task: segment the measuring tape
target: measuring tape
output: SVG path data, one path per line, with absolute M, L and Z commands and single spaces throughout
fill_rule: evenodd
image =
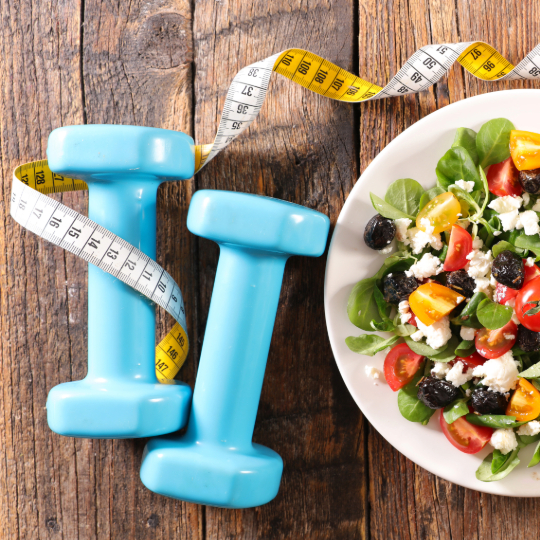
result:
M 483 42 L 469 42 L 452 44 L 428 45 L 417 50 L 384 88 L 362 79 L 317 55 L 301 49 L 289 49 L 258 62 L 248 65 L 237 73 L 229 88 L 214 143 L 195 146 L 195 172 L 199 171 L 239 135 L 248 128 L 258 115 L 265 99 L 271 75 L 274 71 L 316 93 L 335 100 L 355 103 L 420 92 L 439 81 L 456 61 L 477 78 L 488 81 L 527 79 L 540 79 L 540 44 L 536 47 L 515 67 L 491 46 Z M 50 171 L 45 160 L 21 165 L 14 171 L 11 204 L 11 214 L 18 223 L 32 232 L 90 262 L 131 286 L 170 313 L 177 322 L 171 331 L 156 347 L 156 375 L 161 382 L 171 382 L 188 356 L 188 338 L 183 300 L 179 287 L 164 269 L 136 248 L 92 221 L 47 196 L 48 194 L 89 189 L 83 181 L 60 176 Z M 163 286 L 151 289 L 139 280 L 146 266 L 161 274 L 159 282 Z M 112 263 L 106 262 L 105 255 L 111 248 L 123 255 Z M 89 240 L 97 235 L 105 240 L 106 248 Z M 81 231 L 79 238 L 73 238 L 66 233 L 75 228 Z M 137 264 L 125 265 L 128 260 Z

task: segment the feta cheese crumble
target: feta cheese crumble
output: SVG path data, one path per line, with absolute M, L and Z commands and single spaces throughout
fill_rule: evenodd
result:
M 465 268 L 469 276 L 475 278 L 485 277 L 491 269 L 493 258 L 490 250 L 486 253 L 478 249 L 474 249 L 466 256 L 469 261 Z
M 504 455 L 505 455 L 517 448 L 518 444 L 517 439 L 513 430 L 514 429 L 498 429 L 493 433 L 491 438 L 490 443 L 494 448 L 499 450 Z
M 452 336 L 450 328 L 450 321 L 447 315 L 440 320 L 428 326 L 424 324 L 418 319 L 416 320 L 418 327 L 418 331 L 410 337 L 414 340 L 414 335 L 420 333 L 426 337 L 426 341 L 427 345 L 435 349 L 438 349 L 447 343 Z
M 418 342 L 424 337 L 424 333 L 423 335 L 422 331 L 418 330 L 410 336 L 413 341 Z
M 453 386 L 458 387 L 464 384 L 468 381 L 472 379 L 473 375 L 473 369 L 468 369 L 465 373 L 463 370 L 464 366 L 463 362 L 459 361 L 454 364 L 454 365 L 449 371 L 446 376 L 446 380 L 452 383 Z
M 429 244 L 433 249 L 438 250 L 442 249 L 443 243 L 439 234 L 432 234 L 433 230 L 433 227 L 430 223 L 427 230 L 431 232 L 425 232 L 416 227 L 406 230 L 408 238 L 403 240 L 404 245 L 410 245 L 414 254 L 418 254 Z
M 378 369 L 372 366 L 365 365 L 365 373 L 367 377 L 371 378 L 376 386 L 378 381 L 383 381 L 384 379 L 382 372 Z
M 380 250 L 378 250 L 380 254 L 386 255 L 390 253 L 392 250 L 392 245 L 388 245 L 388 246 Z
M 473 328 L 462 326 L 460 330 L 460 336 L 463 340 L 470 341 L 474 340 L 476 332 L 474 328 Z
M 462 179 L 455 181 L 455 185 L 462 189 L 464 191 L 469 193 L 473 191 L 474 187 L 474 181 L 466 181 Z
M 519 220 L 519 209 L 522 205 L 523 199 L 518 196 L 503 196 L 495 199 L 488 204 L 488 207 L 496 211 L 503 227 L 503 231 L 509 231 L 515 229 Z
M 396 229 L 396 239 L 401 242 L 408 242 L 407 231 L 408 227 L 412 224 L 412 220 L 407 218 L 401 218 L 394 220 L 394 222 Z
M 525 206 L 529 204 L 530 200 L 530 194 L 526 192 L 523 192 L 521 196 L 523 200 L 523 205 Z
M 535 259 L 532 257 L 528 257 L 526 260 L 526 266 L 531 267 L 533 267 L 535 263 Z
M 518 435 L 531 436 L 536 435 L 540 433 L 540 421 L 533 420 L 519 427 L 518 432 L 517 430 Z
M 515 228 L 519 230 L 523 228 L 525 235 L 534 235 L 540 233 L 539 219 L 538 215 L 535 211 L 529 210 L 519 214 L 519 218 Z
M 540 198 L 539 198 L 532 207 L 532 210 L 535 211 L 540 212 Z
M 504 393 L 515 388 L 518 378 L 517 362 L 513 358 L 512 352 L 509 351 L 498 358 L 489 360 L 482 365 L 473 369 L 473 377 L 483 377 L 481 383 L 494 391 Z
M 410 312 L 410 309 L 409 302 L 405 300 L 406 301 L 401 301 L 398 306 L 398 311 L 400 315 L 401 323 L 401 324 L 405 324 L 411 319 L 412 315 Z
M 409 277 L 413 276 L 419 280 L 425 279 L 443 272 L 443 264 L 439 258 L 427 252 L 423 257 L 414 264 L 411 267 L 405 274 Z
M 450 371 L 451 367 L 447 363 L 439 362 L 435 362 L 433 367 L 431 370 L 431 374 L 435 377 L 439 379 L 444 379 L 447 373 Z

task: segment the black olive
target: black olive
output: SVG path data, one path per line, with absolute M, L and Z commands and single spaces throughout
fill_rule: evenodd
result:
M 536 194 L 540 193 L 540 168 L 535 169 L 519 171 L 519 181 L 525 192 L 529 193 Z
M 454 386 L 453 384 L 445 380 L 438 379 L 431 376 L 423 378 L 419 383 L 417 397 L 427 406 L 432 409 L 437 409 L 445 407 L 454 401 L 459 396 L 459 388 Z
M 492 267 L 492 274 L 499 283 L 513 289 L 518 290 L 523 286 L 525 276 L 523 260 L 511 251 L 505 250 L 498 255 L 493 262 Z
M 395 272 L 387 275 L 383 281 L 383 294 L 386 302 L 392 304 L 398 304 L 402 301 L 407 300 L 411 293 L 418 288 L 419 285 L 417 281 L 414 277 L 407 277 L 405 272 Z
M 467 274 L 467 272 L 463 270 L 459 270 L 448 273 L 446 277 L 446 283 L 447 287 L 461 294 L 467 298 L 471 298 L 474 294 L 474 290 L 476 286 L 475 280 Z
M 370 219 L 366 226 L 364 233 L 364 240 L 367 246 L 375 250 L 380 250 L 388 246 L 396 235 L 396 228 L 393 221 L 378 214 Z
M 505 394 L 489 390 L 484 387 L 473 390 L 471 398 L 471 405 L 475 411 L 481 414 L 491 414 L 504 415 L 508 404 L 508 398 Z
M 526 328 L 522 325 L 519 325 L 518 329 L 517 340 L 517 344 L 519 348 L 526 352 L 535 352 L 540 350 L 540 332 L 535 332 Z

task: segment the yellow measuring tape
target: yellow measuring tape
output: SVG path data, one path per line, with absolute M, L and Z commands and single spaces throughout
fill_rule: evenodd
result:
M 230 85 L 214 143 L 195 146 L 195 172 L 199 171 L 252 123 L 259 113 L 265 98 L 272 72 L 276 72 L 315 93 L 335 100 L 354 103 L 424 91 L 443 77 L 456 61 L 477 78 L 488 81 L 525 79 L 534 80 L 540 79 L 540 44 L 536 47 L 515 67 L 489 44 L 482 42 L 427 45 L 417 50 L 384 88 L 364 80 L 317 55 L 301 49 L 292 48 L 245 67 L 237 73 Z M 153 297 L 140 288 L 141 292 L 164 307 L 176 318 L 177 322 L 171 331 L 156 347 L 156 375 L 161 382 L 170 382 L 182 366 L 188 354 L 188 339 L 182 301 L 180 309 L 173 312 L 163 305 L 162 299 Z M 45 160 L 20 166 L 14 172 L 14 193 L 19 194 L 22 188 L 15 182 L 45 195 L 62 192 L 88 189 L 87 185 L 80 180 L 62 177 L 50 171 Z M 11 202 L 11 215 L 24 227 L 32 229 L 20 214 L 20 196 Z M 95 261 L 48 236 L 35 229 L 35 233 L 68 249 L 87 260 Z

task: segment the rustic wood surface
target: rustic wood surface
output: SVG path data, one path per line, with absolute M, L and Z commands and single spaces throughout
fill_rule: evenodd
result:
M 540 31 L 539 3 L 516 0 L 309 0 L 130 0 L 0 1 L 0 137 L 3 183 L 0 207 L 0 370 L 1 392 L 0 437 L 0 539 L 7 539 L 334 539 L 538 539 L 540 500 L 488 496 L 450 484 L 418 467 L 387 444 L 364 419 L 346 389 L 333 360 L 326 332 L 322 298 L 325 260 L 292 259 L 287 266 L 254 438 L 282 455 L 285 467 L 279 495 L 265 507 L 241 511 L 214 509 L 166 499 L 143 488 L 138 476 L 144 441 L 90 441 L 60 437 L 48 430 L 45 407 L 47 392 L 58 383 L 84 377 L 86 370 L 86 264 L 22 230 L 8 216 L 12 168 L 20 163 L 44 157 L 49 131 L 63 125 L 90 123 L 138 124 L 186 131 L 200 143 L 213 140 L 229 82 L 239 68 L 290 46 L 306 47 L 382 86 L 422 44 L 484 39 L 515 63 L 536 44 Z M 185 222 L 191 194 L 204 187 L 271 195 L 325 212 L 334 223 L 358 176 L 384 146 L 411 124 L 440 107 L 474 95 L 504 88 L 540 87 L 530 83 L 487 84 L 476 80 L 455 65 L 445 79 L 423 94 L 353 106 L 331 102 L 274 75 L 265 105 L 253 127 L 192 180 L 160 187 L 158 206 L 158 259 L 183 287 L 193 348 L 180 378 L 194 383 L 218 255 L 216 245 L 188 234 Z M 63 202 L 85 213 L 86 194 L 62 195 Z M 171 324 L 170 317 L 158 314 L 158 331 L 161 338 Z

